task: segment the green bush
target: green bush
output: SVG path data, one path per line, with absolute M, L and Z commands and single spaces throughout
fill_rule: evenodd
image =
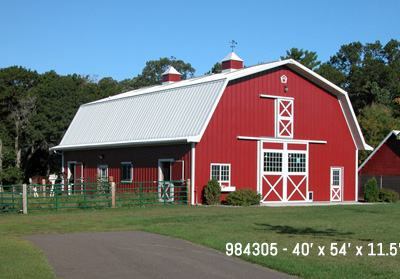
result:
M 364 201 L 369 202 L 375 202 L 379 200 L 379 191 L 376 179 L 373 177 L 366 182 L 364 192 Z
M 237 206 L 242 206 L 259 205 L 261 200 L 261 195 L 252 189 L 250 188 L 246 188 L 244 189 L 240 189 L 235 191 L 228 194 L 226 198 L 227 202 L 228 205 Z
M 381 188 L 383 189 L 379 189 L 379 200 L 382 202 L 396 203 L 399 198 L 399 194 L 396 191 L 389 189 Z
M 203 202 L 208 205 L 220 204 L 221 196 L 221 189 L 217 180 L 215 178 L 213 179 L 208 181 L 207 185 L 204 186 L 203 191 Z

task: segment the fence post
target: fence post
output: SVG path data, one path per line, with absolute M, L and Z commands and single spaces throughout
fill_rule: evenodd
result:
M 46 196 L 46 180 L 44 179 L 42 179 L 42 195 L 44 199 Z
M 187 179 L 186 188 L 187 196 L 186 194 L 187 200 L 187 204 L 190 205 L 191 205 L 191 183 L 190 179 Z
M 111 182 L 111 186 L 112 200 L 112 209 L 115 209 L 116 205 L 115 200 L 115 194 L 116 193 L 115 189 L 116 191 L 115 187 L 115 185 L 116 187 L 115 182 Z
M 22 205 L 23 209 L 22 207 L 23 214 L 27 214 L 28 210 L 27 205 L 27 186 L 28 185 L 24 184 L 22 186 Z
M 141 208 L 142 206 L 142 182 L 139 182 L 139 204 Z

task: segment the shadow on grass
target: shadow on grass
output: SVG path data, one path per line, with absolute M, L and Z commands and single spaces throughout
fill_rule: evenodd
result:
M 317 230 L 314 229 L 309 227 L 303 228 L 297 228 L 289 226 L 284 226 L 278 225 L 276 226 L 268 224 L 254 224 L 260 227 L 256 230 L 260 230 L 273 231 L 282 234 L 301 235 L 322 236 L 327 236 L 331 237 L 336 236 L 347 236 L 355 234 L 352 232 L 339 232 L 335 229 Z

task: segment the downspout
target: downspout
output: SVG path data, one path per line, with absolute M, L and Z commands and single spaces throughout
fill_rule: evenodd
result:
M 195 186 L 195 142 L 192 142 L 191 155 L 191 190 L 190 188 L 191 194 L 191 202 L 190 200 L 191 205 L 194 205 L 195 197 L 195 190 L 194 192 Z M 196 206 L 197 204 L 197 196 L 196 198 Z

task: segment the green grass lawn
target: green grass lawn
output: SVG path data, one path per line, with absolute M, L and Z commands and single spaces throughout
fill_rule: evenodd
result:
M 304 278 L 399 278 L 400 270 L 400 203 L 394 204 L 355 205 L 300 207 L 219 207 L 159 206 L 143 208 L 128 208 L 113 210 L 74 210 L 67 212 L 30 213 L 29 215 L 11 214 L 0 214 L 0 278 L 55 278 L 43 253 L 29 242 L 18 237 L 22 235 L 65 233 L 131 230 L 140 230 L 172 236 L 215 249 L 225 253 L 227 243 L 242 243 L 244 252 L 247 243 L 277 243 L 277 255 L 257 256 L 251 255 L 256 250 L 250 249 L 250 256 L 242 254 L 242 259 Z M 292 253 L 298 242 L 300 249 L 303 242 L 303 252 L 306 253 L 307 246 L 313 244 L 307 256 Z M 337 243 L 338 250 L 346 243 L 346 255 L 340 254 L 333 257 L 330 253 L 335 251 L 333 243 Z M 368 256 L 373 245 L 375 255 L 380 253 L 380 242 L 384 256 Z M 390 243 L 398 243 L 392 249 L 396 256 L 385 255 L 390 252 Z M 318 246 L 325 246 L 325 256 L 318 256 L 319 251 Z M 357 246 L 362 246 L 362 256 L 357 254 Z

